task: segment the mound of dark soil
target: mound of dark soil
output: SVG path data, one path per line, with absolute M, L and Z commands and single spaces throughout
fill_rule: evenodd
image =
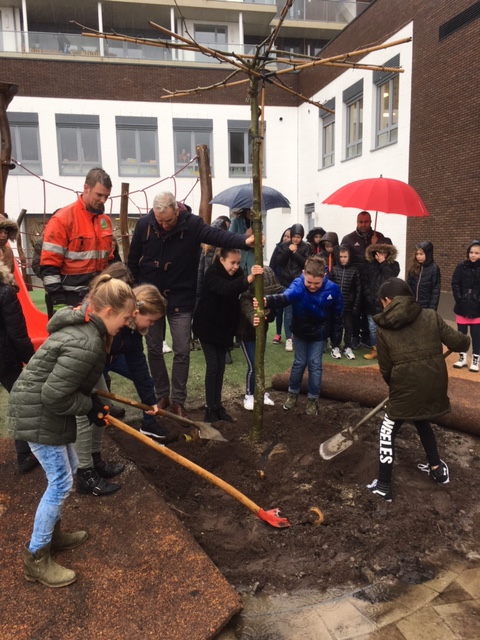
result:
M 380 416 L 359 429 L 360 439 L 348 450 L 327 462 L 319 456 L 319 444 L 347 426 L 354 425 L 369 411 L 356 404 L 322 400 L 319 417 L 307 417 L 303 412 L 306 400 L 303 396 L 295 413 L 282 410 L 285 393 L 273 392 L 275 407 L 265 407 L 263 442 L 254 446 L 249 438 L 253 418 L 236 399 L 226 404 L 235 419 L 235 424 L 216 423 L 227 442 L 188 443 L 181 439 L 171 443 L 169 447 L 232 485 L 265 510 L 277 507 L 293 526 L 282 530 L 269 526 L 231 496 L 124 433 L 115 430 L 113 436 L 125 455 L 142 469 L 228 580 L 240 591 L 290 592 L 302 589 L 322 589 L 353 583 L 367 583 L 384 576 L 393 575 L 412 582 L 430 578 L 435 555 L 447 550 L 464 554 L 476 549 L 475 532 L 479 517 L 475 497 L 480 481 L 480 446 L 477 438 L 436 427 L 440 453 L 450 466 L 451 483 L 440 487 L 416 466 L 426 460 L 414 426 L 405 423 L 398 437 L 393 486 L 393 503 L 386 503 L 366 490 L 365 485 L 377 476 L 377 436 Z M 323 524 L 315 525 L 314 507 L 321 509 L 325 519 Z M 183 431 L 169 420 L 163 422 L 177 434 Z M 191 418 L 201 420 L 203 413 L 192 411 Z

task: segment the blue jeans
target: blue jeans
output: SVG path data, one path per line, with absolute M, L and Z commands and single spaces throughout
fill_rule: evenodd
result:
M 78 460 L 73 444 L 63 445 L 46 445 L 30 442 L 30 448 L 40 463 L 46 474 L 48 484 L 46 490 L 41 499 L 36 511 L 32 536 L 28 547 L 31 554 L 51 543 L 54 526 L 61 516 L 61 508 L 73 485 L 73 476 L 76 472 L 78 465 Z
M 292 313 L 292 305 L 289 305 L 284 308 L 284 324 L 285 338 L 287 339 L 291 339 L 292 337 L 291 329 Z
M 368 325 L 370 337 L 371 347 L 376 346 L 377 342 L 377 326 L 373 318 L 373 315 L 368 314 L 367 316 L 368 320 Z
M 241 341 L 241 345 L 247 364 L 246 384 L 246 388 L 245 395 L 254 395 L 255 387 L 255 372 L 254 368 L 255 354 L 255 349 L 256 341 L 246 341 L 248 342 Z
M 326 341 L 324 340 L 320 341 L 308 342 L 295 336 L 293 341 L 294 351 L 294 361 L 291 370 L 288 392 L 292 393 L 299 394 L 305 368 L 308 368 L 308 376 L 307 397 L 310 399 L 318 399 L 320 392 L 322 373 L 322 357 L 325 349 Z

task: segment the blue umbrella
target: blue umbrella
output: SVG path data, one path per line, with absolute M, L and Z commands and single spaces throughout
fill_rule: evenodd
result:
M 251 209 L 253 206 L 253 183 L 231 186 L 217 195 L 210 201 L 210 204 L 218 204 L 226 206 L 232 209 Z M 290 204 L 287 198 L 278 191 L 268 186 L 262 186 L 262 211 L 277 208 L 290 208 Z

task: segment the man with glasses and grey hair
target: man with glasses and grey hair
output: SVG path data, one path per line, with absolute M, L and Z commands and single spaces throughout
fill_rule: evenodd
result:
M 166 325 L 165 318 L 161 318 L 150 329 L 147 335 L 148 360 L 156 391 L 159 408 L 165 409 L 170 406 L 170 411 L 182 417 L 187 417 L 185 407 L 190 358 L 191 321 L 196 299 L 197 276 L 201 243 L 225 248 L 248 249 L 253 247 L 255 237 L 233 233 L 206 224 L 201 217 L 193 214 L 187 205 L 177 202 L 175 197 L 170 191 L 156 194 L 151 211 L 139 220 L 133 234 L 128 261 L 128 265 L 136 281 L 155 285 L 168 302 L 166 315 L 172 336 L 172 346 L 174 354 L 171 385 L 164 358 L 163 347 Z

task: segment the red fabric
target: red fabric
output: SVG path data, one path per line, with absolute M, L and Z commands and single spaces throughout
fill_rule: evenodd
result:
M 43 313 L 35 306 L 31 300 L 21 273 L 16 261 L 14 261 L 14 274 L 15 280 L 19 288 L 18 297 L 26 322 L 28 334 L 34 346 L 36 351 L 48 336 L 46 327 L 48 320 L 47 314 Z

